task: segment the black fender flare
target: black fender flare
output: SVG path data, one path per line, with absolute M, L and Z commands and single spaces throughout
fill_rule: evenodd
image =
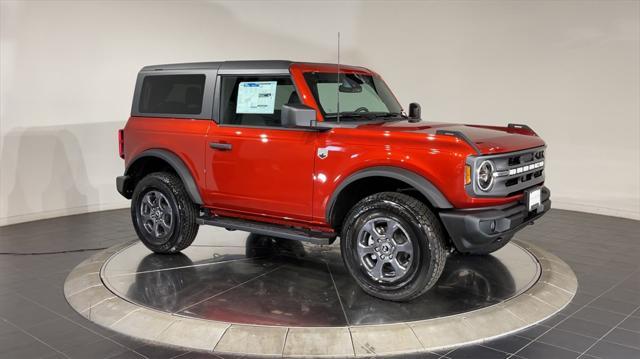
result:
M 168 150 L 160 149 L 151 149 L 143 151 L 139 154 L 130 162 L 125 171 L 125 175 L 130 175 L 130 170 L 138 160 L 151 157 L 158 158 L 166 162 L 173 168 L 180 178 L 192 201 L 196 204 L 202 205 L 203 203 L 198 187 L 195 182 L 191 173 L 183 161 L 176 155 Z
M 435 185 L 432 184 L 429 180 L 414 172 L 399 167 L 389 166 L 375 166 L 360 170 L 350 175 L 338 185 L 332 194 L 327 204 L 325 214 L 327 223 L 331 223 L 331 219 L 333 214 L 335 204 L 341 192 L 350 184 L 358 180 L 369 177 L 386 177 L 395 179 L 406 183 L 420 192 L 424 197 L 428 199 L 433 206 L 442 209 L 454 208 L 451 204 Z

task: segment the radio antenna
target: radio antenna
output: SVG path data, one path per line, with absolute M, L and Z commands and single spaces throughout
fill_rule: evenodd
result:
M 338 79 L 337 94 L 337 123 L 340 123 L 340 90 L 339 90 L 341 85 L 340 72 L 340 32 L 338 32 L 337 35 L 337 70 L 338 74 L 337 75 Z

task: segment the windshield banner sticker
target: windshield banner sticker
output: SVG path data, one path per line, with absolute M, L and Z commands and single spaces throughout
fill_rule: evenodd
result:
M 253 82 L 240 82 L 238 90 L 236 113 L 239 114 L 274 114 L 274 109 L 277 81 L 257 81 Z

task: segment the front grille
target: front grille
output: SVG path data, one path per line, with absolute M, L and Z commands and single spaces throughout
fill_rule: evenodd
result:
M 520 183 L 524 183 L 542 176 L 544 169 L 540 169 L 533 172 L 529 171 L 530 172 L 524 172 L 521 175 L 517 173 L 517 169 L 515 174 L 509 174 L 509 171 L 504 171 L 509 178 L 505 182 L 505 187 L 511 187 L 519 184 Z M 543 162 L 538 162 L 542 164 L 542 168 L 544 166 Z M 523 167 L 525 166 L 520 166 Z
M 467 186 L 467 191 L 471 194 L 477 196 L 488 196 L 493 197 L 508 196 L 518 194 L 524 190 L 544 182 L 545 154 L 545 147 L 534 149 L 502 154 L 486 156 L 472 157 L 466 162 L 475 169 L 479 163 L 485 160 L 491 160 L 495 165 L 494 183 L 489 191 L 482 191 L 477 187 L 475 177 L 471 185 Z
M 535 151 L 522 153 L 514 155 L 509 155 L 507 159 L 509 168 L 517 165 L 524 164 L 544 159 L 544 150 Z

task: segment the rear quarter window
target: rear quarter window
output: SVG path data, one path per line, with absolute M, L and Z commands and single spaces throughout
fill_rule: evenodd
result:
M 204 89 L 206 76 L 202 74 L 195 74 L 191 75 L 149 75 L 144 78 L 140 95 L 138 110 L 140 113 L 157 114 L 172 114 L 193 115 L 200 114 L 202 111 Z

